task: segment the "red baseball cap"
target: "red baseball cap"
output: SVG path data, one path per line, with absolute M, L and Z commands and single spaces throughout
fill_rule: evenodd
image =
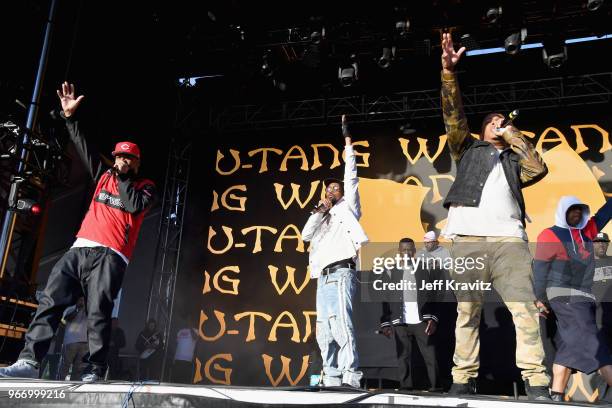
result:
M 140 150 L 138 146 L 134 143 L 125 141 L 127 142 L 121 142 L 117 143 L 113 152 L 112 153 L 113 156 L 120 154 L 130 155 L 140 159 Z

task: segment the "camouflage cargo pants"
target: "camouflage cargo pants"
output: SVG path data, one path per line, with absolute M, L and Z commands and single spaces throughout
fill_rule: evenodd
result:
M 477 281 L 490 282 L 501 297 L 511 314 L 516 331 L 516 363 L 521 370 L 522 378 L 529 381 L 531 386 L 548 386 L 549 378 L 545 371 L 543 346 L 541 341 L 538 311 L 533 302 L 534 300 L 531 262 L 532 258 L 526 242 L 518 238 L 500 237 L 459 236 L 452 241 L 451 253 L 455 263 L 455 268 L 451 273 L 451 278 L 460 283 L 472 283 Z M 458 383 L 467 383 L 468 379 L 477 377 L 480 363 L 479 358 L 480 344 L 479 331 L 482 308 L 485 291 L 469 289 L 454 291 L 457 298 L 456 344 L 453 360 L 455 365 L 452 370 L 453 382 Z M 458 268 L 457 258 L 480 258 L 481 262 L 470 268 Z

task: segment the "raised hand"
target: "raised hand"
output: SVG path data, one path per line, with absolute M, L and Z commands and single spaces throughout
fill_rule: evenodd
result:
M 458 62 L 464 52 L 465 52 L 466 48 L 462 47 L 456 52 L 453 45 L 452 37 L 450 33 L 442 33 L 442 54 L 441 58 L 442 64 L 442 68 L 447 71 L 453 71 L 455 66 Z
M 351 145 L 351 137 L 350 133 L 348 129 L 348 122 L 346 117 L 343 113 L 342 118 L 342 131 L 343 135 L 345 138 L 345 142 L 346 146 Z
M 67 82 L 63 82 L 61 90 L 57 90 L 57 94 L 60 99 L 61 105 L 65 116 L 69 117 L 74 114 L 84 97 L 84 95 L 81 95 L 75 98 L 75 89 L 74 84 L 70 84 Z

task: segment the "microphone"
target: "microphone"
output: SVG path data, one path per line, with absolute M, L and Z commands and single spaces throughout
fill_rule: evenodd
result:
M 515 110 L 517 109 L 514 110 L 508 114 L 508 118 L 503 122 L 501 128 L 503 128 L 509 125 L 510 124 L 512 124 L 513 120 L 517 118 L 519 115 L 519 110 Z
M 316 205 L 310 213 L 312 215 L 318 212 L 320 212 L 318 211 L 326 205 L 324 203 L 320 203 Z

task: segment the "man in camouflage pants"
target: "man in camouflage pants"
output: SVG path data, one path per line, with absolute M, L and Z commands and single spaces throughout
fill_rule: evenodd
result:
M 449 211 L 447 222 L 442 234 L 453 241 L 451 253 L 455 262 L 451 277 L 460 283 L 485 282 L 495 288 L 511 313 L 516 330 L 516 362 L 521 371 L 529 399 L 543 400 L 550 399 L 548 388 L 549 380 L 543 363 L 544 355 L 532 279 L 531 260 L 525 230 L 525 204 L 521 189 L 540 181 L 547 173 L 547 167 L 540 156 L 519 130 L 510 125 L 504 125 L 504 115 L 497 113 L 488 114 L 484 119 L 479 139 L 473 138 L 469 131 L 454 68 L 466 48 L 455 51 L 450 34 L 443 34 L 442 47 L 442 108 L 451 156 L 457 163 L 456 178 L 444 202 Z M 478 374 L 480 345 L 479 329 L 486 284 L 478 290 L 474 288 L 455 290 L 457 301 L 456 343 L 454 357 L 453 384 L 449 392 L 456 395 L 476 393 L 475 380 Z M 471 264 L 459 264 L 459 260 L 473 259 Z

